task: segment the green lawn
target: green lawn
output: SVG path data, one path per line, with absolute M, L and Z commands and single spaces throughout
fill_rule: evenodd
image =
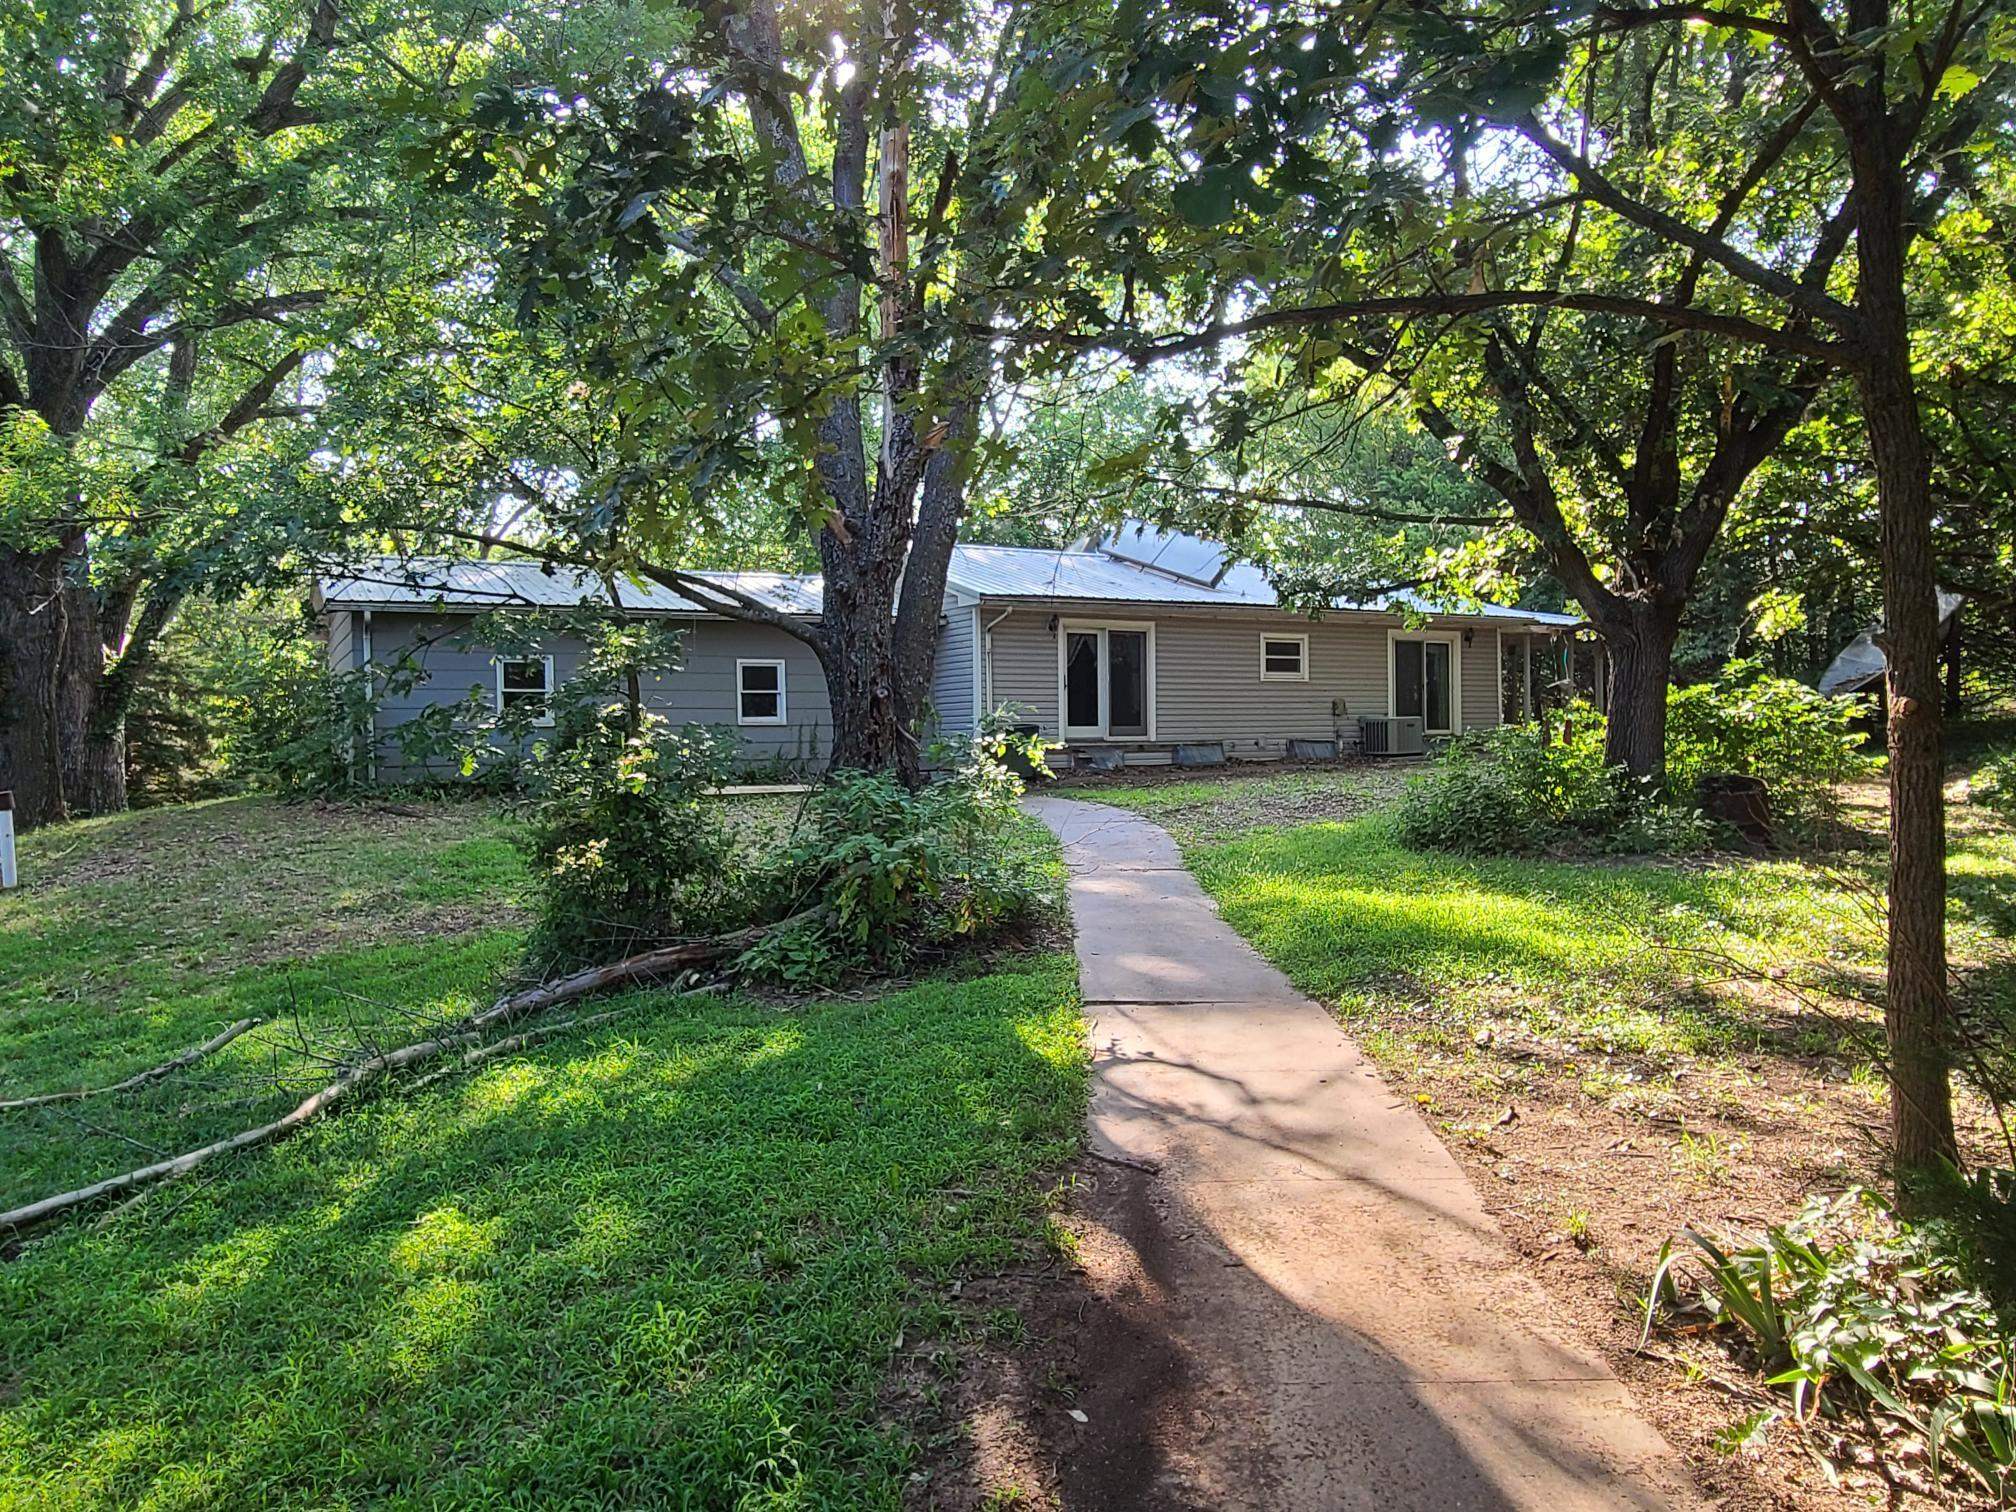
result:
M 1042 1243 L 1047 1223 L 1045 1173 L 1075 1148 L 1085 1081 L 1071 961 L 1044 955 L 971 979 L 798 1007 L 634 994 L 622 1019 L 418 1091 L 381 1094 L 281 1144 L 167 1189 L 101 1231 L 77 1221 L 30 1241 L 0 1272 L 0 1505 L 486 1505 L 895 1506 L 915 1456 L 913 1430 L 879 1403 L 888 1368 L 906 1348 L 959 1326 L 947 1303 L 952 1278 Z M 158 1061 L 244 1013 L 277 1014 L 333 1039 L 398 1005 L 437 1014 L 487 1000 L 516 962 L 523 880 L 506 818 L 479 804 L 316 809 L 238 800 L 71 827 L 31 838 L 22 861 L 32 886 L 0 903 L 0 1094 L 112 1079 Z M 253 1121 L 273 1103 L 272 1070 L 306 1078 L 313 1057 L 251 1036 L 152 1094 L 0 1116 L 0 1196 L 21 1200 Z
M 1377 1030 L 1389 1028 L 1383 1008 L 1405 1009 L 1431 994 L 1437 1010 L 1415 1033 L 1447 1042 L 1469 1037 L 1478 1020 L 1518 1003 L 1544 1024 L 1598 1032 L 1621 1044 L 1695 1052 L 1755 1043 L 1783 1026 L 1784 1015 L 1703 987 L 1721 972 L 1683 952 L 1708 948 L 1766 968 L 1790 966 L 1845 984 L 1880 970 L 1880 938 L 1871 926 L 1865 887 L 1880 881 L 1881 852 L 1873 848 L 1810 861 L 1477 859 L 1408 850 L 1399 843 L 1390 809 L 1337 823 L 1279 825 L 1260 782 L 1104 789 L 1081 796 L 1135 809 L 1168 824 L 1227 919 L 1306 991 Z M 2016 930 L 2016 833 L 1981 810 L 1956 805 L 1951 822 L 1952 943 L 1956 960 L 1977 961 L 1995 954 Z M 1309 773 L 1277 778 L 1277 804 L 1291 808 L 1307 794 Z M 1347 771 L 1334 783 L 1370 782 Z

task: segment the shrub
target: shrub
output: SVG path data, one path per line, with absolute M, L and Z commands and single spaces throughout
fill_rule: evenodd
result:
M 532 744 L 520 770 L 531 798 L 527 845 L 536 891 L 536 921 L 527 949 L 532 965 L 545 970 L 614 959 L 674 940 L 743 925 L 760 905 L 714 790 L 731 780 L 738 748 L 730 733 L 700 726 L 675 727 L 641 706 L 641 682 L 679 665 L 679 636 L 659 625 L 601 617 L 576 617 L 565 626 L 585 647 L 579 667 L 552 701 L 550 730 Z M 507 752 L 524 748 L 539 710 L 525 705 L 489 721 L 484 732 L 501 734 Z M 554 628 L 531 619 L 508 624 L 492 615 L 479 631 L 486 643 L 504 645 Z
M 1621 771 L 1604 764 L 1602 716 L 1584 703 L 1567 709 L 1554 730 L 1535 724 L 1508 725 L 1472 732 L 1454 741 L 1433 766 L 1407 786 L 1399 811 L 1400 836 L 1410 847 L 1480 854 L 1527 853 L 1562 846 L 1621 853 L 1699 849 L 1708 841 L 1708 828 L 1693 809 L 1663 803 L 1657 793 L 1636 791 Z
M 1702 776 L 1732 772 L 1761 778 L 1770 789 L 1774 814 L 1797 830 L 1810 828 L 1835 816 L 1839 784 L 1867 774 L 1872 763 L 1860 752 L 1861 736 L 1852 726 L 1861 713 L 1860 700 L 1828 697 L 1795 681 L 1767 674 L 1757 662 L 1733 662 L 1716 681 L 1674 690 L 1668 698 L 1668 783 L 1674 793 L 1691 799 Z
M 728 778 L 734 747 L 717 732 L 702 728 L 673 729 L 654 717 L 633 725 L 620 705 L 610 705 L 598 721 L 578 725 L 567 745 L 542 750 L 530 769 L 533 795 L 527 843 L 536 892 L 536 921 L 528 947 L 530 961 L 545 971 L 614 959 L 675 939 L 714 932 L 744 923 L 750 908 L 749 889 L 725 817 L 709 792 Z
M 931 950 L 984 936 L 1034 912 L 1055 888 L 1043 861 L 1049 852 L 1014 806 L 1022 785 L 1004 764 L 1002 741 L 972 742 L 951 774 L 913 791 L 887 773 L 837 772 L 809 798 L 797 834 L 772 871 L 771 891 L 794 911 L 819 910 L 816 920 L 770 937 L 744 957 L 741 966 L 751 974 L 804 986 L 831 981 L 852 971 L 894 969 Z
M 1714 834 L 1693 803 L 1701 777 L 1732 772 L 1761 778 L 1769 786 L 1775 815 L 1796 833 L 1814 829 L 1835 813 L 1838 785 L 1870 770 L 1853 725 L 1860 712 L 1855 700 L 1829 699 L 1793 681 L 1765 674 L 1755 663 L 1737 663 L 1717 682 L 1672 691 L 1669 698 L 1667 779 L 1664 792 L 1637 787 L 1620 771 L 1604 765 L 1604 715 L 1582 702 L 1559 714 L 1554 733 L 1540 725 L 1512 725 L 1474 732 L 1457 740 L 1429 772 L 1410 786 L 1401 806 L 1401 836 L 1409 846 L 1476 853 L 1527 852 L 1562 846 L 1617 853 L 1682 852 L 1707 848 Z
M 1968 1286 L 1936 1228 L 1902 1224 L 1877 1195 L 1858 1189 L 1834 1200 L 1814 1200 L 1790 1223 L 1756 1236 L 1709 1236 L 1688 1230 L 1685 1249 L 1664 1245 L 1653 1279 L 1645 1327 L 1649 1335 L 1661 1304 L 1696 1305 L 1716 1324 L 1742 1329 L 1773 1385 L 1789 1389 L 1791 1410 L 1802 1421 L 1851 1412 L 1868 1416 L 1886 1440 L 1901 1431 L 1921 1447 L 1935 1476 L 1948 1469 L 1973 1478 L 1991 1493 L 2006 1494 L 2016 1473 L 2016 1373 L 2012 1373 L 2011 1343 L 1987 1297 Z M 1682 1296 L 1681 1280 L 1691 1282 L 1692 1299 Z

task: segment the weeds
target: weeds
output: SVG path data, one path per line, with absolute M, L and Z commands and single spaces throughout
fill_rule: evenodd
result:
M 1802 1425 L 1851 1414 L 1875 1419 L 1879 1443 L 1901 1438 L 1923 1457 L 1932 1476 L 1959 1474 L 1993 1495 L 2007 1495 L 2016 1472 L 2016 1382 L 2009 1339 L 1987 1297 L 1966 1284 L 1958 1261 L 1932 1230 L 1903 1224 L 1876 1194 L 1857 1188 L 1838 1198 L 1815 1201 L 1791 1222 L 1756 1235 L 1711 1236 L 1691 1229 L 1662 1246 L 1647 1300 L 1643 1346 L 1664 1307 L 1704 1311 L 1711 1325 L 1740 1329 L 1771 1385 L 1789 1393 L 1791 1416 Z M 1744 1430 L 1738 1448 L 1763 1432 L 1761 1421 Z

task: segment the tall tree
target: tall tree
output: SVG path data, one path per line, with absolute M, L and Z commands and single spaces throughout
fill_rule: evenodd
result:
M 1095 237 L 1119 258 L 1132 241 L 1129 191 L 1094 131 L 1105 115 L 1066 96 L 1084 61 L 1053 45 L 1069 14 L 1013 5 L 871 6 L 806 14 L 754 0 L 733 12 L 661 12 L 647 43 L 617 55 L 520 26 L 499 47 L 491 82 L 463 112 L 451 101 L 439 154 L 449 181 L 482 189 L 504 214 L 509 252 L 498 272 L 527 320 L 551 328 L 569 373 L 624 422 L 624 442 L 538 530 L 495 533 L 531 550 L 644 574 L 730 616 L 776 626 L 811 646 L 829 684 L 836 764 L 919 774 L 918 736 L 949 561 L 998 389 L 1060 361 L 1039 350 L 997 351 L 992 325 L 1120 298 L 1112 262 L 1085 256 Z M 809 625 L 694 572 L 691 547 L 754 490 L 792 506 L 815 546 L 824 585 L 824 614 Z M 1082 286 L 1062 275 L 1092 265 Z
M 368 56 L 387 69 L 406 66 L 390 42 L 400 18 L 345 9 L 337 0 L 197 6 L 193 0 L 118 0 L 110 6 L 59 3 L 7 9 L 0 27 L 0 283 L 0 467 L 7 475 L 0 526 L 0 786 L 12 787 L 26 823 L 124 806 L 123 716 L 163 630 L 200 577 L 207 550 L 187 528 L 215 504 L 214 484 L 228 455 L 270 420 L 293 416 L 316 378 L 310 356 L 337 310 L 367 279 L 352 250 L 391 243 L 391 199 L 374 144 L 383 119 L 357 111 Z

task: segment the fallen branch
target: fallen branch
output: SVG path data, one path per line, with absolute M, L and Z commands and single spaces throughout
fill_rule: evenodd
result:
M 255 1016 L 237 1021 L 210 1039 L 169 1060 L 108 1086 L 62 1091 L 0 1101 L 0 1111 L 9 1111 L 130 1091 L 163 1078 L 212 1054 L 241 1035 L 262 1024 L 264 1020 Z
M 355 1062 L 280 1118 L 164 1160 L 0 1213 L 0 1232 L 30 1228 L 78 1208 L 183 1176 L 215 1158 L 281 1140 L 328 1110 L 361 1087 L 455 1049 L 483 1048 L 484 1031 L 601 991 L 655 979 L 738 955 L 769 933 L 801 923 L 811 915 L 801 913 L 784 921 L 650 951 L 506 995 L 487 1009 L 464 1020 L 448 1032 Z

